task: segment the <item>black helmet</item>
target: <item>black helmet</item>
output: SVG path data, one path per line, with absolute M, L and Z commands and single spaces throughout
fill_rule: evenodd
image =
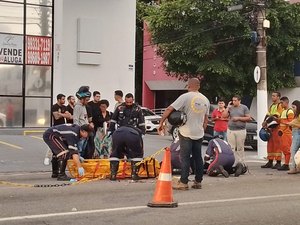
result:
M 262 128 L 261 128 L 259 132 L 259 136 L 262 141 L 266 141 L 266 142 L 270 139 L 271 135 L 270 131 L 268 129 Z
M 87 97 L 91 97 L 91 92 L 89 90 L 89 86 L 81 86 L 77 92 L 76 91 L 76 96 L 79 100 L 80 99 Z
M 168 121 L 171 125 L 176 126 L 180 126 L 185 124 L 186 123 L 187 117 L 185 113 L 180 111 L 174 111 L 169 115 L 168 120 Z
M 265 121 L 266 121 L 267 125 L 267 128 L 274 128 L 278 126 L 279 125 L 277 121 L 277 118 L 274 116 L 271 116 L 267 117 Z

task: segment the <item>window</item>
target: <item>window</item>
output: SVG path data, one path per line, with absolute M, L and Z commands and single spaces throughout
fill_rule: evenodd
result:
M 0 97 L 0 127 L 21 127 L 22 125 L 22 113 L 23 103 L 22 105 L 23 100 L 22 97 Z
M 24 5 L 22 4 L 10 3 L 4 2 L 0 2 L 0 28 L 0 32 L 22 34 L 23 32 L 23 25 L 24 27 L 23 18 L 23 9 Z
M 26 3 L 29 4 L 43 5 L 47 5 L 52 6 L 52 0 L 27 0 Z
M 26 34 L 31 35 L 47 36 L 51 36 L 52 34 L 52 8 L 50 7 L 27 5 L 26 8 Z
M 50 125 L 50 114 L 51 102 L 50 98 L 26 98 L 25 101 L 25 127 L 49 127 Z
M 50 97 L 51 95 L 51 67 L 49 66 L 31 66 L 27 65 L 26 68 L 26 75 L 25 92 L 25 96 L 45 96 Z
M 0 64 L 0 95 L 22 95 L 22 74 L 23 66 L 19 65 L 8 65 Z

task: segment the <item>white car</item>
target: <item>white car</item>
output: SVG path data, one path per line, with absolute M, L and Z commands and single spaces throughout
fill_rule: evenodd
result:
M 144 114 L 146 130 L 146 132 L 152 132 L 157 131 L 161 117 L 162 116 L 157 115 L 152 111 L 149 109 L 145 107 L 141 107 Z

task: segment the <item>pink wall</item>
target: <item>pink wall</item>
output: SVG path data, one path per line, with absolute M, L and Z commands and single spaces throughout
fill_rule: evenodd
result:
M 147 85 L 145 81 L 154 80 L 176 80 L 176 78 L 167 75 L 163 67 L 163 61 L 161 57 L 156 55 L 156 51 L 157 47 L 153 45 L 151 45 L 151 35 L 149 31 L 148 27 L 146 23 L 144 23 L 144 36 L 143 59 L 143 82 L 142 101 L 142 105 L 151 109 L 155 108 L 155 91 L 151 91 Z

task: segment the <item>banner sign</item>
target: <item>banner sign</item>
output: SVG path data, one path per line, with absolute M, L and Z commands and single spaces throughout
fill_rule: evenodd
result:
M 52 39 L 51 37 L 31 36 L 26 36 L 26 64 L 33 65 L 51 65 L 52 63 Z
M 22 64 L 23 62 L 23 36 L 21 35 L 6 34 L 0 33 L 0 63 L 11 64 Z

